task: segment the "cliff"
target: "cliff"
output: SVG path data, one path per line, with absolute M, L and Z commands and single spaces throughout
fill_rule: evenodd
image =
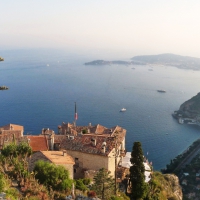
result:
M 157 196 L 158 199 L 167 200 L 181 200 L 183 199 L 183 195 L 181 187 L 179 183 L 179 179 L 176 175 L 172 174 L 162 174 L 159 172 L 154 172 L 152 180 L 153 184 L 151 184 L 151 192 L 150 196 L 153 197 Z

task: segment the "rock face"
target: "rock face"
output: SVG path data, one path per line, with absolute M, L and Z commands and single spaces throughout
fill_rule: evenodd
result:
M 154 171 L 151 182 L 150 183 L 150 196 L 153 200 L 156 196 L 157 198 L 155 199 L 170 200 L 182 200 L 183 198 L 182 188 L 181 187 L 179 183 L 179 179 L 176 175 L 172 174 L 163 174 L 157 171 Z
M 179 184 L 179 180 L 177 176 L 173 174 L 165 174 L 164 176 L 168 183 L 168 184 L 165 185 L 165 190 L 168 194 L 169 198 L 171 196 L 170 193 L 174 193 L 173 194 L 176 198 L 177 200 L 181 200 L 183 199 L 183 195 L 181 187 Z

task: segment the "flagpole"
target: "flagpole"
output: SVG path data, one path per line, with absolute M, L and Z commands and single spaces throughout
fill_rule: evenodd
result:
M 76 103 L 75 101 L 75 109 L 74 122 L 76 128 L 76 122 L 78 118 L 77 110 Z

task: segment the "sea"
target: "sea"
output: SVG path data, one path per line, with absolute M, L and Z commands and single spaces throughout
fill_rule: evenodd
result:
M 88 52 L 78 53 L 65 50 L 41 49 L 23 49 L 19 50 L 0 50 L 0 56 L 6 60 L 0 63 L 0 85 L 5 85 L 9 87 L 9 90 L 0 91 L 0 127 L 9 123 L 24 125 L 24 135 L 35 135 L 40 134 L 43 128 L 48 128 L 53 129 L 57 134 L 57 127 L 63 122 L 68 122 L 72 123 L 74 120 L 74 106 L 76 101 L 78 117 L 77 125 L 100 124 L 108 128 L 118 125 L 127 130 L 126 141 L 126 151 L 132 151 L 133 143 L 137 141 L 141 142 L 144 155 L 152 162 L 155 170 L 159 170 L 165 168 L 168 163 L 178 155 L 185 151 L 192 143 L 200 137 L 200 127 L 195 125 L 180 124 L 172 117 L 172 113 L 179 108 L 182 103 L 194 96 L 200 91 L 200 71 L 186 70 L 170 66 L 154 65 L 107 65 L 101 66 L 95 65 L 84 65 L 84 63 L 99 59 L 105 59 L 102 55 L 89 54 Z M 166 91 L 166 93 L 160 93 L 156 91 L 161 89 Z M 123 60 L 131 58 L 122 58 L 116 57 L 116 60 Z M 126 108 L 126 112 L 119 112 L 121 108 Z

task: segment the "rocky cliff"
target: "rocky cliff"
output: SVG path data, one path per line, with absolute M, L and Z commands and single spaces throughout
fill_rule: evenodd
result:
M 157 197 L 158 199 L 167 200 L 182 200 L 183 198 L 182 188 L 181 187 L 179 183 L 179 179 L 176 175 L 172 174 L 160 174 L 162 173 L 155 171 L 152 178 L 152 183 L 150 187 L 151 189 L 151 197 Z

